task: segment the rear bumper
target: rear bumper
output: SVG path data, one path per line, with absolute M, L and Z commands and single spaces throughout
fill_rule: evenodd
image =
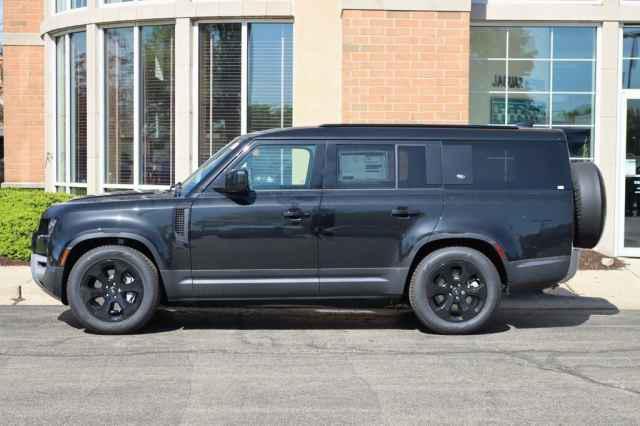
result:
M 511 262 L 507 266 L 507 272 L 509 280 L 509 287 L 516 289 L 542 289 L 550 287 L 569 280 L 575 275 L 578 267 L 580 252 L 578 249 L 573 249 L 571 256 L 561 256 Z
M 48 265 L 46 256 L 33 253 L 31 256 L 30 267 L 33 280 L 47 293 L 56 299 L 61 301 L 63 300 L 62 287 L 64 268 L 62 267 L 55 267 Z

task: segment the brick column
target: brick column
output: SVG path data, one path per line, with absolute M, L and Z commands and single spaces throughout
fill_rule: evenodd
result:
M 5 181 L 4 186 L 44 187 L 45 152 L 44 143 L 44 50 L 38 32 L 43 15 L 43 5 L 41 0 L 4 0 L 5 40 L 4 52 L 5 82 L 4 96 L 5 108 L 5 138 L 4 147 Z
M 465 125 L 468 121 L 470 12 L 344 10 L 343 15 L 343 59 L 342 102 L 343 120 L 348 123 L 460 123 Z

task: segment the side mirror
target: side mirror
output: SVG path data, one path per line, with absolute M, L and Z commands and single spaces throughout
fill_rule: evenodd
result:
M 247 194 L 250 192 L 249 175 L 248 171 L 245 169 L 239 169 L 228 172 L 225 176 L 225 192 L 231 194 Z

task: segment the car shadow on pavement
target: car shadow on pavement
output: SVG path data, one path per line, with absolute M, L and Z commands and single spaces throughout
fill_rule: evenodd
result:
M 330 330 L 385 329 L 416 330 L 431 334 L 431 332 L 423 327 L 409 308 L 367 309 L 344 309 L 313 307 L 163 307 L 159 309 L 153 319 L 139 334 L 161 333 L 179 330 L 203 329 L 218 330 Z M 619 311 L 615 306 L 604 299 L 534 293 L 516 295 L 505 299 L 487 327 L 478 334 L 492 334 L 505 332 L 513 328 L 519 329 L 538 328 L 573 327 L 585 323 L 593 315 L 616 315 Z M 83 328 L 69 309 L 59 316 L 59 320 L 79 329 Z

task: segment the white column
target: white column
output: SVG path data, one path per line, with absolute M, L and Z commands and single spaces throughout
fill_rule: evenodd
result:
M 618 171 L 620 166 L 618 159 L 620 149 L 624 150 L 625 141 L 621 140 L 618 127 L 620 70 L 618 64 L 620 59 L 619 22 L 615 21 L 604 21 L 601 30 L 599 60 L 597 67 L 598 80 L 596 97 L 597 107 L 596 113 L 597 133 L 595 137 L 595 147 L 596 161 L 603 175 L 608 200 L 607 207 L 607 218 L 604 232 L 601 242 L 596 249 L 609 255 L 616 255 L 616 244 L 622 236 L 623 229 L 617 225 L 618 205 L 624 202 L 624 190 L 620 191 L 621 184 Z
M 86 26 L 86 33 L 87 55 L 86 61 L 87 75 L 87 186 L 87 191 L 89 194 L 99 192 L 100 188 L 101 161 L 104 161 L 100 148 L 102 139 L 101 124 L 101 115 L 104 111 L 103 99 L 100 95 L 100 91 L 101 77 L 103 74 L 100 69 L 100 62 L 99 58 L 101 54 L 99 39 L 98 28 L 94 23 Z
M 192 28 L 190 18 L 177 18 L 175 29 L 175 71 L 175 176 L 176 182 L 184 180 L 191 173 L 192 135 L 192 88 Z

